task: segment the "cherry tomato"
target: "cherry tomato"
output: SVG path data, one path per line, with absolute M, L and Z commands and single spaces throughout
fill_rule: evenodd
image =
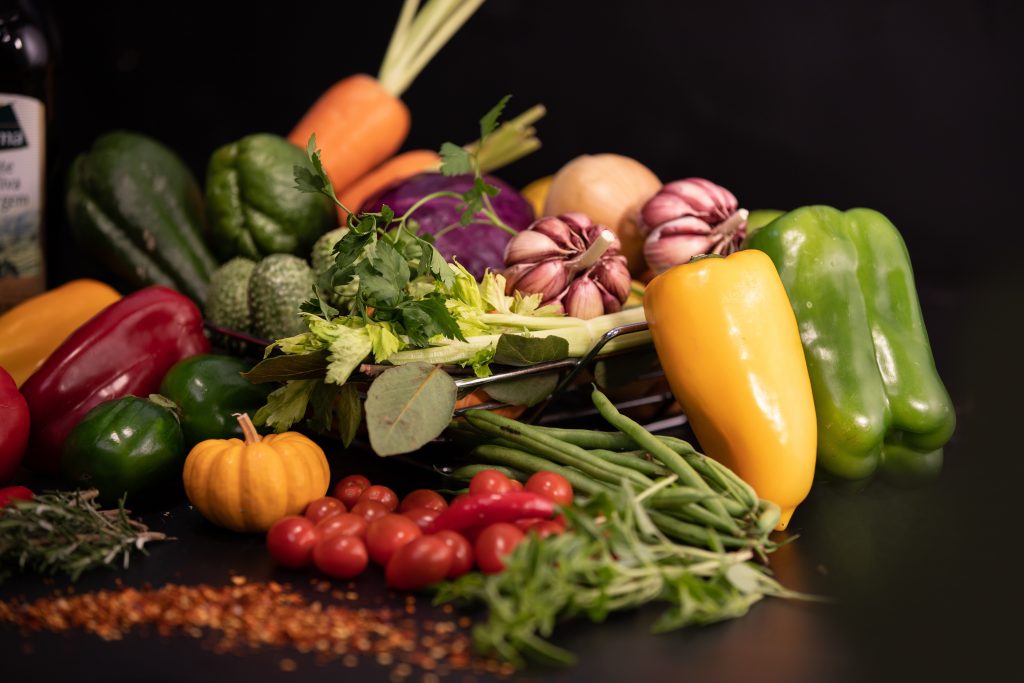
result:
M 32 491 L 25 486 L 9 486 L 0 488 L 0 508 L 6 506 L 13 499 L 29 501 L 33 499 L 34 495 Z
M 336 486 L 336 488 L 344 488 L 348 486 L 355 486 L 363 490 L 371 486 L 371 482 L 367 477 L 357 474 L 349 475 L 340 480 Z
M 523 518 L 514 521 L 513 524 L 518 528 L 525 533 L 534 527 L 545 521 L 543 518 Z
M 542 496 L 559 505 L 566 505 L 573 502 L 573 490 L 571 485 L 565 477 L 555 472 L 541 471 L 530 476 L 525 486 L 526 490 Z
M 398 549 L 391 558 L 386 567 L 387 584 L 392 588 L 399 590 L 413 591 L 432 585 L 444 579 L 450 570 L 453 559 L 453 549 L 441 538 L 432 535 L 420 537 Z
M 436 538 L 442 539 L 452 550 L 453 556 L 451 566 L 445 578 L 454 579 L 470 571 L 473 567 L 474 557 L 472 545 L 463 535 L 451 530 L 444 530 L 432 535 Z
M 399 513 L 410 519 L 414 522 L 423 530 L 441 514 L 441 511 L 435 509 L 424 507 L 418 507 Z
M 347 512 L 347 509 L 342 502 L 337 499 L 332 497 L 325 496 L 314 500 L 308 504 L 304 512 L 304 516 L 309 519 L 315 524 L 328 517 Z
M 324 537 L 339 533 L 345 535 L 351 535 L 365 538 L 368 525 L 367 521 L 363 516 L 349 512 L 339 514 L 330 516 L 317 523 L 316 527 Z
M 371 500 L 358 501 L 351 510 L 352 513 L 363 517 L 369 523 L 390 513 L 387 507 L 377 501 Z
M 332 495 L 343 502 L 350 510 L 355 504 L 364 490 L 370 486 L 369 480 L 365 477 L 361 475 L 351 475 L 344 478 L 336 484 L 333 490 Z
M 359 501 L 373 500 L 386 506 L 389 512 L 394 512 L 398 505 L 398 498 L 396 493 L 388 487 L 380 485 L 373 485 L 364 490 L 360 496 Z
M 542 520 L 539 524 L 535 525 L 529 529 L 529 533 L 535 533 L 539 538 L 543 539 L 553 535 L 558 535 L 564 532 L 564 527 L 553 520 Z
M 477 564 L 481 571 L 486 574 L 500 573 L 505 567 L 503 558 L 515 548 L 525 537 L 523 532 L 511 523 L 499 522 L 486 527 L 480 534 L 475 543 L 475 555 Z
M 522 482 L 514 479 L 509 479 L 510 491 L 520 491 L 524 490 L 524 486 Z
M 333 578 L 342 579 L 348 579 L 356 577 L 364 571 L 368 563 L 368 556 L 366 547 L 362 539 L 356 536 L 340 534 L 336 534 L 319 539 L 313 549 L 313 561 L 316 567 L 323 573 Z
M 398 509 L 400 513 L 417 508 L 429 508 L 441 511 L 447 508 L 448 504 L 440 494 L 435 491 L 428 489 L 417 489 L 406 495 Z
M 366 534 L 366 544 L 371 558 L 378 564 L 385 567 L 396 550 L 422 535 L 420 527 L 412 520 L 405 516 L 394 514 L 390 514 L 370 522 Z
M 364 489 L 361 489 L 357 486 L 351 484 L 343 488 L 335 487 L 331 495 L 339 500 L 351 510 L 358 501 Z
M 270 555 L 276 563 L 287 568 L 296 569 L 304 568 L 310 564 L 314 547 L 322 535 L 312 521 L 304 517 L 294 515 L 281 518 L 271 526 L 267 533 L 266 544 Z
M 552 520 L 548 520 L 540 518 L 533 518 L 519 519 L 514 522 L 515 526 L 524 532 L 535 531 L 543 538 L 553 534 L 559 534 L 565 531 L 566 525 L 564 516 L 560 515 Z
M 500 494 L 511 490 L 512 486 L 510 481 L 502 472 L 495 470 L 482 470 L 473 476 L 469 485 L 469 494 Z

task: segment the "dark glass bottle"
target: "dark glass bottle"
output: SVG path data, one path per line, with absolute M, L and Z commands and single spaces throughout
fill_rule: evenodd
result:
M 0 312 L 45 289 L 44 224 L 48 106 L 52 99 L 52 65 L 50 45 L 38 16 L 16 0 L 0 0 Z

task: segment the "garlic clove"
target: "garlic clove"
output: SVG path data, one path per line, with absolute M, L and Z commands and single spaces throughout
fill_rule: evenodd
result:
M 603 259 L 595 265 L 587 275 L 593 279 L 621 303 L 628 298 L 631 286 L 631 279 L 625 257 L 620 255 Z
M 506 244 L 504 255 L 504 263 L 509 266 L 525 262 L 534 263 L 556 256 L 564 256 L 572 253 L 558 244 L 546 234 L 533 230 L 525 230 L 520 232 Z
M 506 279 L 506 294 L 511 295 L 517 290 L 525 295 L 536 294 L 541 294 L 544 300 L 555 298 L 567 286 L 570 276 L 566 268 L 566 261 L 559 257 L 536 263 L 524 263 L 513 266 L 504 272 Z
M 710 237 L 707 233 L 693 232 L 671 232 L 659 228 L 650 234 L 644 245 L 644 255 L 650 269 L 656 273 L 661 273 L 676 265 L 687 263 L 694 256 L 708 253 L 713 247 L 718 238 Z
M 611 292 L 607 291 L 600 281 L 595 281 L 601 294 L 603 309 L 604 314 L 618 312 L 622 307 L 623 301 Z
M 579 236 L 574 234 L 572 227 L 559 217 L 548 216 L 535 221 L 525 232 L 536 232 L 546 236 L 568 254 L 578 252 L 581 247 Z
M 567 315 L 583 319 L 591 319 L 603 315 L 605 308 L 600 288 L 588 277 L 580 277 L 573 281 L 562 298 L 562 303 Z

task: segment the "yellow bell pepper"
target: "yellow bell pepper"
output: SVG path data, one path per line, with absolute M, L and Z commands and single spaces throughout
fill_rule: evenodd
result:
M 708 257 L 675 267 L 653 279 L 645 292 L 644 307 L 655 347 L 673 393 L 680 402 L 705 453 L 729 467 L 750 484 L 759 496 L 778 504 L 782 512 L 777 529 L 785 529 L 797 505 L 805 499 L 812 485 L 817 449 L 816 421 L 810 382 L 795 316 L 774 264 L 765 253 L 747 249 L 724 258 Z
M 0 316 L 0 366 L 9 372 L 19 387 L 71 333 L 101 310 L 121 298 L 118 292 L 104 283 L 89 279 L 78 279 L 24 301 Z

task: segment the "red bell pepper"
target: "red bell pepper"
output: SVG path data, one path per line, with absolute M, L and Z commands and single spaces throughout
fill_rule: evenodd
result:
M 90 409 L 105 401 L 131 395 L 144 397 L 157 392 L 164 376 L 173 365 L 184 358 L 210 351 L 210 344 L 203 332 L 202 314 L 189 298 L 164 286 L 151 286 L 136 292 L 110 305 L 80 327 L 57 348 L 44 363 L 21 387 L 32 415 L 30 442 L 26 464 L 35 470 L 51 474 L 58 474 L 64 441 L 74 427 Z
M 475 528 L 482 528 L 497 522 L 514 522 L 519 519 L 532 518 L 549 519 L 554 513 L 554 504 L 548 499 L 534 493 L 523 491 L 511 491 L 501 494 L 470 494 L 456 498 L 426 529 L 424 533 L 431 534 L 442 530 L 465 531 Z
M 27 403 L 10 374 L 0 366 L 0 484 L 12 478 L 22 460 L 28 439 L 30 427 L 30 413 Z

